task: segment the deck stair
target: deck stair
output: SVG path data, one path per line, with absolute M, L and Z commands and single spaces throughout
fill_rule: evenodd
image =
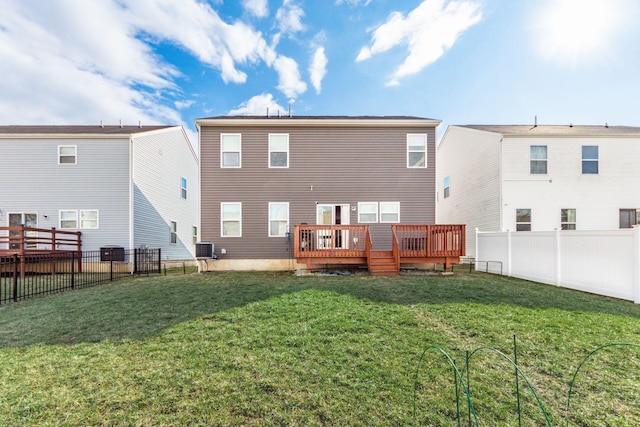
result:
M 373 276 L 380 276 L 399 275 L 399 266 L 397 265 L 392 251 L 371 251 L 369 263 L 369 273 Z

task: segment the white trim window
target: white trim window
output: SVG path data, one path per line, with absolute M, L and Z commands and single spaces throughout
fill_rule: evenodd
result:
M 576 230 L 576 209 L 561 209 L 561 230 Z
M 427 168 L 427 134 L 407 134 L 407 168 Z
M 443 191 L 443 196 L 444 198 L 448 198 L 450 195 L 450 178 L 451 177 L 447 176 L 445 178 L 444 176 Z
M 170 244 L 177 244 L 177 222 L 175 221 L 171 221 L 170 224 Z
M 73 164 L 73 165 L 77 164 L 77 145 L 58 145 L 58 164 Z
M 289 168 L 289 134 L 269 134 L 269 168 Z
M 220 166 L 222 168 L 241 168 L 241 134 L 220 134 L 221 143 L 220 146 L 221 147 Z
M 547 174 L 547 145 L 530 145 L 530 174 Z
M 185 200 L 187 199 L 187 179 L 183 177 L 181 177 L 181 198 Z
M 400 202 L 380 202 L 380 223 L 400 223 Z
M 59 210 L 59 229 L 78 229 L 78 210 Z
M 193 245 L 196 245 L 198 241 L 198 230 L 197 226 L 192 226 L 192 241 Z
M 287 233 L 289 232 L 289 202 L 269 202 L 269 237 L 287 237 Z
M 80 226 L 81 229 L 99 229 L 99 210 L 79 210 Z
M 358 202 L 358 223 L 378 223 L 378 202 Z
M 516 211 L 516 231 L 531 231 L 532 221 L 532 210 L 528 208 L 517 208 Z
M 599 149 L 597 145 L 595 146 L 582 146 L 582 174 L 599 174 Z
M 227 203 L 223 202 L 221 205 L 221 237 L 242 237 L 242 203 Z

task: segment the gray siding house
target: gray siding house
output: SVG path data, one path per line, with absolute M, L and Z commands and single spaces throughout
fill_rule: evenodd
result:
M 223 116 L 195 120 L 200 134 L 201 240 L 212 242 L 218 259 L 211 268 L 223 270 L 290 270 L 296 268 L 291 233 L 297 224 L 346 225 L 366 224 L 369 228 L 375 249 L 387 250 L 391 249 L 391 224 L 426 224 L 435 222 L 435 129 L 441 121 L 417 117 L 329 116 L 267 117 L 245 116 Z
M 0 189 L 0 226 L 22 225 L 82 232 L 82 250 L 89 251 L 109 246 L 162 248 L 162 259 L 194 259 L 197 236 L 199 191 L 198 174 L 198 158 L 181 126 L 0 126 L 0 164 L 5 178 Z

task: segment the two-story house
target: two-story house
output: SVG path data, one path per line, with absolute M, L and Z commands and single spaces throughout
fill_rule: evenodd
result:
M 293 229 L 298 224 L 343 226 L 329 243 L 329 235 L 314 235 L 313 247 L 346 250 L 364 246 L 365 242 L 356 235 L 357 229 L 347 230 L 344 225 L 367 225 L 374 248 L 389 250 L 392 245 L 391 224 L 433 224 L 435 220 L 435 130 L 440 121 L 421 117 L 321 116 L 274 117 L 224 116 L 196 120 L 200 135 L 201 231 L 202 240 L 214 243 L 217 269 L 290 270 L 295 268 Z
M 161 248 L 163 259 L 194 259 L 198 229 L 198 206 L 199 200 L 198 159 L 183 128 L 179 126 L 97 126 L 0 126 L 0 163 L 4 181 L 0 188 L 0 225 L 7 227 L 23 225 L 31 227 L 82 232 L 82 251 L 92 251 L 108 246 Z
M 437 222 L 459 222 L 467 224 L 467 254 L 475 256 L 475 228 L 484 231 L 605 230 L 630 227 L 640 222 L 640 154 L 640 128 L 621 126 L 471 125 L 467 126 L 449 126 L 437 149 L 438 183 Z

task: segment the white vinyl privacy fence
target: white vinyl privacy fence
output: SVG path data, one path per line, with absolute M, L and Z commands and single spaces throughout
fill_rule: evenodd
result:
M 512 232 L 481 232 L 476 229 L 476 270 L 485 271 L 617 298 L 633 301 L 640 304 L 640 226 L 630 229 L 603 231 L 568 231 Z

